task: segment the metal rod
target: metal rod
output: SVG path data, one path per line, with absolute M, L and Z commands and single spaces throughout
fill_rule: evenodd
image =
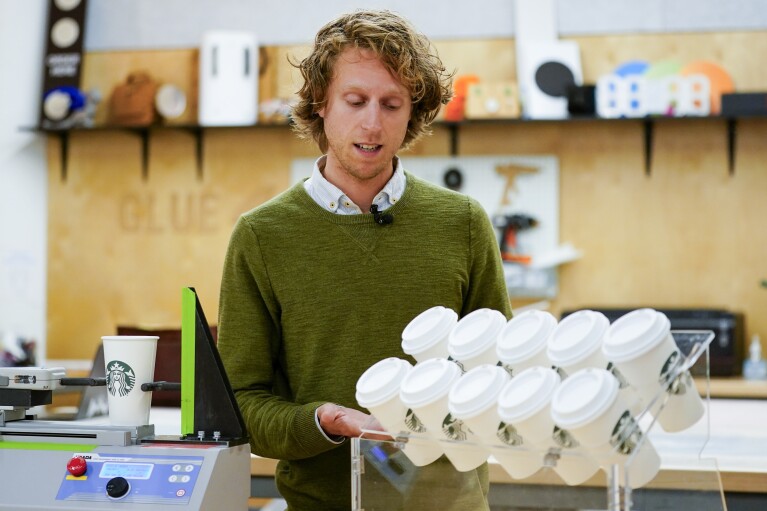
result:
M 60 383 L 63 386 L 106 386 L 106 378 L 61 378 Z
M 141 386 L 141 390 L 146 392 L 149 391 L 181 391 L 181 383 L 161 381 L 156 382 L 144 383 Z

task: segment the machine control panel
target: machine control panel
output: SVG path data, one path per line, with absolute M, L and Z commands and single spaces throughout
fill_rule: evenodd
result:
M 62 479 L 56 499 L 62 501 L 97 501 L 128 502 L 146 504 L 150 510 L 159 505 L 184 505 L 188 503 L 203 466 L 203 456 L 134 455 L 99 453 L 75 453 L 64 468 Z

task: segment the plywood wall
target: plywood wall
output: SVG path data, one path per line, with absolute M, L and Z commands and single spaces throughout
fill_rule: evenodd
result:
M 767 290 L 758 286 L 767 275 L 767 236 L 762 220 L 767 217 L 767 120 L 739 122 L 735 173 L 728 173 L 726 125 L 719 120 L 682 120 L 656 125 L 651 175 L 645 173 L 641 122 L 598 122 L 469 126 L 461 128 L 459 150 L 464 155 L 505 154 L 552 154 L 560 158 L 560 237 L 584 251 L 584 258 L 561 268 L 559 296 L 552 303 L 552 312 L 595 305 L 632 306 L 636 305 L 724 307 L 746 313 L 748 331 L 767 335 Z M 220 274 L 228 238 L 237 216 L 287 188 L 291 159 L 317 156 L 316 148 L 295 138 L 287 128 L 205 129 L 201 175 L 197 170 L 195 133 L 183 129 L 151 131 L 147 172 L 143 174 L 141 137 L 130 131 L 75 132 L 70 139 L 67 175 L 63 180 L 58 137 L 49 141 L 49 202 L 48 347 L 49 358 L 90 358 L 100 336 L 114 333 L 117 325 L 171 327 L 180 325 L 180 290 L 184 285 L 197 287 L 211 323 L 216 319 Z M 767 90 L 767 72 L 745 54 L 767 53 L 767 33 L 742 33 L 580 38 L 586 80 L 591 80 L 627 58 L 678 58 L 683 62 L 708 57 L 726 64 L 741 90 Z M 445 63 L 463 73 L 472 72 L 487 80 L 515 78 L 512 41 L 443 42 L 439 47 Z M 271 49 L 275 69 L 260 84 L 275 95 L 288 94 L 297 78 L 285 59 L 286 53 L 301 54 L 303 48 Z M 437 127 L 433 136 L 420 143 L 410 154 L 443 156 L 449 153 L 450 137 L 445 127 Z M 86 56 L 85 82 L 111 84 L 107 54 Z M 173 60 L 182 75 L 194 69 L 194 51 L 182 49 Z M 142 62 L 152 70 L 156 60 Z M 194 79 L 183 82 L 193 91 Z

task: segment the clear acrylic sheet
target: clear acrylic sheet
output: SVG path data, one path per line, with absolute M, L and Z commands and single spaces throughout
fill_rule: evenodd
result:
M 553 449 L 537 452 L 528 448 L 493 445 L 492 449 L 503 449 L 523 455 L 536 455 L 543 459 L 544 467 L 531 477 L 515 481 L 496 463 L 489 463 L 491 487 L 487 502 L 494 509 L 527 509 L 570 510 L 574 508 L 601 509 L 624 511 L 652 509 L 694 509 L 698 511 L 727 511 L 716 459 L 704 457 L 703 451 L 709 438 L 708 348 L 715 335 L 710 331 L 675 331 L 671 332 L 682 355 L 664 382 L 665 391 L 661 392 L 619 431 L 614 452 L 618 452 L 628 439 L 633 447 L 629 456 L 623 456 L 623 464 L 602 467 L 598 474 L 579 486 L 567 486 L 552 468 L 564 458 L 571 463 L 581 455 L 568 450 Z M 395 437 L 377 430 L 372 427 L 365 429 L 361 438 L 352 439 L 352 511 L 475 510 L 477 497 L 482 491 L 474 471 L 464 473 L 456 471 L 444 456 L 436 462 L 420 467 L 414 465 L 403 451 L 408 442 L 418 438 L 417 434 L 401 433 Z M 652 441 L 651 430 L 660 428 L 655 423 L 667 404 L 670 387 L 681 385 L 692 385 L 692 390 L 698 392 L 689 376 L 689 368 L 700 359 L 706 363 L 706 392 L 703 397 L 705 429 L 704 441 L 686 447 L 692 452 L 684 469 L 667 469 L 663 467 L 653 480 L 643 488 L 632 488 L 630 477 L 631 467 L 645 442 Z M 684 438 L 684 431 L 674 434 Z M 449 439 L 439 443 L 453 443 Z M 467 447 L 468 442 L 457 442 Z M 486 449 L 490 446 L 476 446 Z

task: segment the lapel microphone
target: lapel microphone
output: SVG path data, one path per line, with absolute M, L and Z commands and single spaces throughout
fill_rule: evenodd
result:
M 380 225 L 385 225 L 393 223 L 393 218 L 394 218 L 392 214 L 383 212 L 379 212 L 378 207 L 375 203 L 370 207 L 370 211 L 374 217 L 374 221 Z

